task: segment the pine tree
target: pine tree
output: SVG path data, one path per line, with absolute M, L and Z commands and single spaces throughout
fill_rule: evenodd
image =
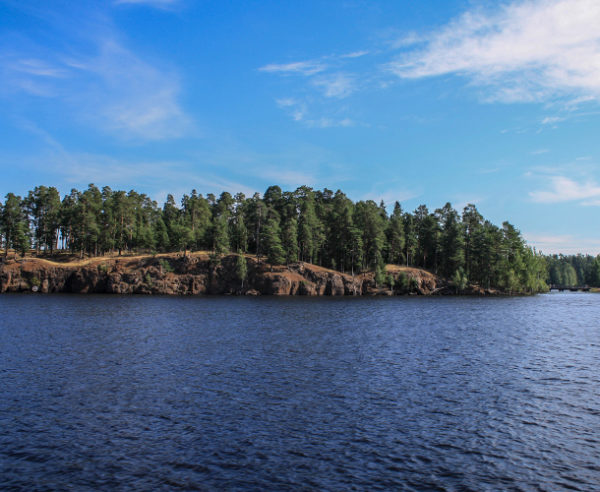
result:
M 29 228 L 26 211 L 20 196 L 17 196 L 12 193 L 8 193 L 5 198 L 5 203 L 1 210 L 0 225 L 0 231 L 4 238 L 4 257 L 8 257 L 8 251 L 10 248 L 20 252 L 23 256 L 30 247 Z
M 272 211 L 269 215 L 269 217 L 265 223 L 263 228 L 261 241 L 269 263 L 276 265 L 284 264 L 286 261 L 286 255 L 281 242 L 279 220 L 275 211 Z
M 285 251 L 286 261 L 287 264 L 298 261 L 298 233 L 297 220 L 295 217 L 291 217 L 286 221 L 282 236 L 282 245 Z
M 244 285 L 244 281 L 246 280 L 248 272 L 247 263 L 246 259 L 244 255 L 241 251 L 238 251 L 236 262 L 236 272 L 237 276 L 241 283 L 241 288 L 243 291 Z
M 387 243 L 388 244 L 387 253 L 388 262 L 390 263 L 399 265 L 404 263 L 404 257 L 405 239 L 403 215 L 402 209 L 399 202 L 395 202 L 394 209 L 389 221 L 386 231 Z

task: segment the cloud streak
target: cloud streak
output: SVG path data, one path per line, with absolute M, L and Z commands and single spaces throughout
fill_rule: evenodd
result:
M 114 40 L 110 39 L 102 42 L 98 56 L 69 62 L 70 66 L 86 81 L 82 93 L 84 97 L 76 97 L 77 103 L 85 105 L 90 119 L 100 122 L 107 131 L 128 137 L 149 140 L 161 140 L 183 136 L 190 127 L 191 121 L 178 103 L 179 85 L 176 75 L 161 70 L 146 62 Z
M 594 181 L 590 181 L 579 183 L 569 178 L 562 176 L 554 176 L 550 178 L 550 188 L 545 190 L 539 190 L 528 193 L 533 202 L 544 203 L 562 203 L 566 202 L 579 201 L 581 205 L 585 205 L 589 206 L 600 205 L 600 187 Z
M 544 234 L 524 233 L 524 237 L 529 245 L 534 246 L 537 250 L 547 254 L 587 254 L 596 255 L 600 254 L 600 238 L 588 238 L 576 237 L 572 235 L 556 235 Z
M 176 5 L 180 0 L 114 0 L 116 5 L 122 4 L 137 5 L 143 5 L 161 9 L 167 9 Z
M 335 73 L 330 75 L 318 77 L 313 80 L 313 85 L 321 90 L 324 96 L 330 98 L 336 98 L 341 99 L 347 97 L 356 90 L 354 78 L 350 75 L 345 73 Z
M 5 49 L 0 55 L 0 95 L 10 98 L 19 94 L 31 97 L 53 99 L 59 113 L 121 139 L 148 140 L 163 140 L 185 136 L 193 126 L 190 118 L 180 104 L 180 85 L 178 75 L 167 66 L 147 61 L 126 47 L 109 21 L 103 19 L 89 24 L 86 28 L 74 28 L 72 32 L 65 33 L 65 37 L 70 40 L 69 47 L 55 46 L 42 46 L 29 39 L 21 38 L 20 48 Z
M 293 62 L 285 64 L 269 64 L 259 68 L 260 71 L 271 73 L 278 73 L 284 75 L 289 75 L 294 74 L 307 76 L 311 76 L 321 72 L 327 69 L 327 65 L 317 61 L 300 61 L 298 62 Z
M 600 30 L 600 3 L 595 0 L 531 0 L 508 4 L 493 12 L 469 11 L 440 30 L 428 36 L 424 47 L 409 51 L 388 64 L 387 68 L 400 78 L 413 79 L 453 74 L 465 77 L 473 84 L 488 89 L 487 99 L 508 102 L 541 101 L 561 97 L 573 98 L 580 97 L 599 99 L 600 95 Z

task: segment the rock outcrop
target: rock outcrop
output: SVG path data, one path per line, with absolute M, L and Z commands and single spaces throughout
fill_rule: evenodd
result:
M 0 264 L 0 293 L 11 292 L 74 293 L 155 294 L 176 295 L 294 295 L 319 296 L 398 295 L 402 294 L 425 295 L 450 294 L 454 293 L 446 281 L 427 271 L 408 267 L 388 266 L 385 285 L 376 285 L 373 273 L 361 273 L 354 276 L 310 264 L 300 262 L 284 266 L 273 266 L 247 256 L 247 276 L 242 283 L 236 271 L 236 255 L 231 255 L 215 260 L 206 255 L 167 255 L 109 258 L 95 258 L 81 262 L 59 263 L 37 258 L 8 261 Z M 478 294 L 489 294 L 485 291 Z

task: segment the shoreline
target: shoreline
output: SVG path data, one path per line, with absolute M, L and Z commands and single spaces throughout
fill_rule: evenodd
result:
M 353 275 L 307 263 L 299 262 L 286 265 L 272 265 L 259 261 L 251 255 L 245 255 L 246 275 L 242 281 L 237 263 L 238 255 L 233 254 L 224 256 L 217 261 L 206 252 L 196 252 L 186 255 L 174 254 L 98 257 L 73 261 L 59 262 L 43 258 L 27 258 L 0 263 L 0 293 L 16 293 L 21 292 L 44 293 L 172 295 L 297 296 L 395 296 L 410 295 L 433 296 L 439 295 L 478 296 L 508 296 L 513 294 L 471 285 L 459 292 L 448 280 L 422 269 L 388 264 L 385 269 L 386 281 L 377 285 L 374 272 L 363 272 Z

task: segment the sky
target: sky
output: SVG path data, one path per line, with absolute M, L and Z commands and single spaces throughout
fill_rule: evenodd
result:
M 344 191 L 352 200 L 383 200 L 390 210 L 396 200 L 409 212 L 426 203 L 431 211 L 449 202 L 460 211 L 468 203 L 475 204 L 484 217 L 499 225 L 506 219 L 516 226 L 530 244 L 545 253 L 600 253 L 600 3 L 596 0 L 531 0 L 525 1 L 415 0 L 289 0 L 140 0 L 70 1 L 0 0 L 0 198 L 10 191 L 21 195 L 38 185 L 56 186 L 62 194 L 91 184 L 146 193 L 161 204 L 170 192 L 178 201 L 184 193 L 261 192 L 274 183 L 289 191 L 303 185 Z

